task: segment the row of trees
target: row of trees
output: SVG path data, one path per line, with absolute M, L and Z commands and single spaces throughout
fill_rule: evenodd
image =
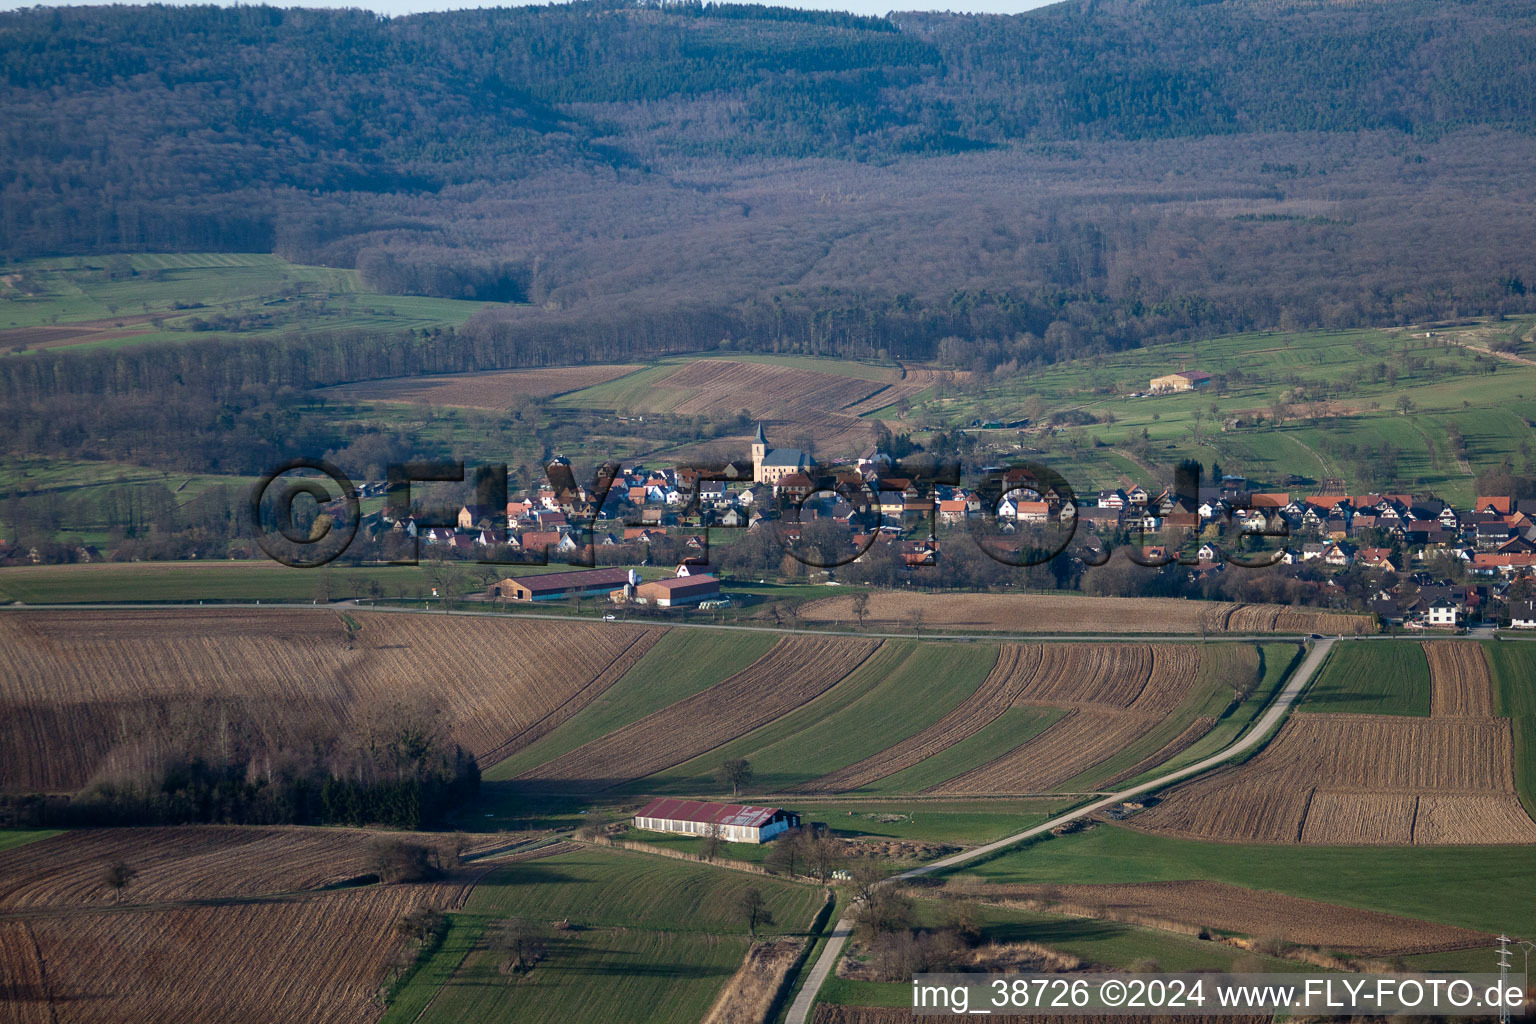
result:
M 450 812 L 478 796 L 481 775 L 472 755 L 450 740 L 439 713 L 425 706 L 395 705 L 348 717 L 334 708 L 299 706 L 251 706 L 210 701 L 155 710 L 137 716 L 125 710 L 120 726 L 142 753 L 135 764 L 103 769 L 97 782 L 75 795 L 11 795 L 0 799 L 0 818 L 16 826 L 45 827 L 202 823 L 380 825 L 403 828 L 439 826 Z

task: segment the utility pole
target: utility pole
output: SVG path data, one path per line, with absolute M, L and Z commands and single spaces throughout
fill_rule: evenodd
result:
M 1499 961 L 1500 985 L 1499 1018 L 1500 1024 L 1508 1024 L 1510 1015 L 1506 1000 L 1503 995 L 1507 988 L 1508 975 L 1511 964 L 1509 956 L 1509 938 L 1501 933 L 1497 940 L 1499 944 Z

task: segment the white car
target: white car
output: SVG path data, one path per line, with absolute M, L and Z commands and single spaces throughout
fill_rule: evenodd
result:
M 603 621 L 616 621 L 616 615 L 610 613 L 603 615 Z

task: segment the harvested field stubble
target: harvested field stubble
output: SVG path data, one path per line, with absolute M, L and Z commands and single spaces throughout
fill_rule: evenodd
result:
M 0 791 L 75 791 L 96 777 L 137 776 L 189 742 L 238 743 L 254 751 L 292 748 L 320 722 L 336 729 L 400 705 L 438 708 L 453 740 L 485 760 L 511 753 L 582 708 L 616 680 L 663 631 L 631 626 L 348 612 L 363 628 L 350 638 L 338 615 L 328 610 L 222 610 L 201 609 L 77 612 L 9 612 L 0 617 L 0 774 Z
M 1293 716 L 1266 749 L 1244 765 L 1228 768 L 1173 789 L 1159 805 L 1127 822 L 1141 828 L 1204 839 L 1323 844 L 1483 844 L 1536 842 L 1536 825 L 1526 816 L 1515 795 L 1510 722 L 1500 718 L 1444 718 L 1332 714 Z
M 598 790 L 643 777 L 691 759 L 797 708 L 829 689 L 871 655 L 881 645 L 879 641 L 813 636 L 790 636 L 779 641 L 766 655 L 736 674 L 707 689 L 612 732 L 517 777 L 520 781 L 555 783 L 567 788 Z
M 1450 641 L 1426 642 L 1423 647 L 1429 663 L 1431 683 L 1431 714 L 1436 717 L 1490 717 L 1494 715 L 1492 683 L 1486 659 L 1480 646 L 1474 643 Z
M 1248 605 L 1165 598 L 1105 598 L 1066 594 L 918 594 L 879 590 L 871 592 L 865 623 L 875 628 L 903 628 L 912 613 L 921 610 L 927 628 L 1028 633 L 1133 633 L 1154 634 L 1275 632 L 1347 634 L 1375 632 L 1370 617 L 1269 605 Z M 849 594 L 810 602 L 801 612 L 808 622 L 857 622 Z
M 805 947 L 806 940 L 798 937 L 784 937 L 770 941 L 754 943 L 750 948 L 741 967 L 726 984 L 705 1019 L 703 1024 L 759 1024 L 766 1020 L 775 998 Z
M 21 1020 L 48 1020 L 68 1024 L 174 1024 L 211 1021 L 296 1021 L 350 1024 L 377 1020 L 376 993 L 402 940 L 394 931 L 400 916 L 421 906 L 456 906 L 463 894 L 458 887 L 394 885 L 284 900 L 218 905 L 40 914 L 29 919 L 0 920 L 0 989 L 21 995 L 5 1002 Z
M 1034 671 L 1018 691 L 1014 706 L 1038 705 L 1067 708 L 1072 713 L 1038 735 L 1003 756 L 939 785 L 932 792 L 957 794 L 1045 792 L 1111 758 L 1161 722 L 1180 703 L 1197 676 L 1201 656 L 1197 647 L 1175 644 L 1045 644 Z

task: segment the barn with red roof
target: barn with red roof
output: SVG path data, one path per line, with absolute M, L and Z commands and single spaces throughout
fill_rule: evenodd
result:
M 727 841 L 760 844 L 787 830 L 800 827 L 800 815 L 779 808 L 750 806 L 668 798 L 658 798 L 637 811 L 633 821 L 636 828 L 652 831 L 707 836 L 717 827 L 720 838 Z

